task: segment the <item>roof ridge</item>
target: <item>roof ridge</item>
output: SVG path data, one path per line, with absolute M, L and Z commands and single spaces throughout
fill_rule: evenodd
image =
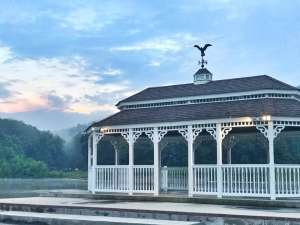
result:
M 250 78 L 265 77 L 272 78 L 273 80 L 280 81 L 268 75 L 262 74 L 262 75 L 246 76 L 242 77 L 230 78 L 223 79 L 213 80 L 210 82 L 206 83 L 207 84 L 211 83 L 211 82 L 227 81 L 233 80 L 246 79 Z M 165 87 L 173 87 L 175 86 L 190 85 L 195 83 L 184 83 L 182 84 L 176 84 L 166 85 L 158 86 L 148 87 L 142 90 L 151 89 Z M 282 82 L 280 83 L 287 84 L 283 82 Z

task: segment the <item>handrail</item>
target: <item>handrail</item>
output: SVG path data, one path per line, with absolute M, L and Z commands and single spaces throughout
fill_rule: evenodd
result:
M 154 168 L 154 165 L 133 165 L 134 168 Z
M 268 164 L 223 164 L 222 167 L 237 168 L 256 168 L 267 167 L 271 166 Z
M 127 168 L 130 166 L 126 165 L 98 165 L 94 167 L 97 169 L 98 168 Z

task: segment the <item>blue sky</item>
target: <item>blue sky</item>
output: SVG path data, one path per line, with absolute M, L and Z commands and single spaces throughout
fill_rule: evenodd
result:
M 43 129 L 55 130 L 97 120 L 117 111 L 114 105 L 119 100 L 147 87 L 152 86 L 192 82 L 193 73 L 198 69 L 199 52 L 191 46 L 195 44 L 210 43 L 214 46 L 207 50 L 208 69 L 214 74 L 214 79 L 220 79 L 263 74 L 269 74 L 290 84 L 299 85 L 300 57 L 300 1 L 276 1 L 191 0 L 181 1 L 146 0 L 76 1 L 59 1 L 1 0 L 0 5 L 0 116 L 19 119 Z

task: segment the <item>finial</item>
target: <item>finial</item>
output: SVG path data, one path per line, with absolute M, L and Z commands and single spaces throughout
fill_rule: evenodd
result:
M 205 44 L 204 47 L 200 47 L 199 45 L 194 45 L 194 47 L 195 47 L 201 51 L 201 61 L 198 62 L 200 66 L 201 63 L 201 68 L 202 68 L 206 67 L 203 65 L 207 64 L 207 60 L 206 62 L 203 57 L 205 56 L 205 52 L 208 47 L 213 46 L 210 44 Z

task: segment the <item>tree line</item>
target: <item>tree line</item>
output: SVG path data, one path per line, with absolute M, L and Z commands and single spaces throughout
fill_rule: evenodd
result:
M 19 121 L 8 119 L 0 119 L 0 177 L 36 177 L 61 176 L 65 172 L 75 170 L 86 170 L 85 137 L 80 133 L 75 136 L 67 143 L 61 138 L 48 131 L 41 131 L 34 127 Z

